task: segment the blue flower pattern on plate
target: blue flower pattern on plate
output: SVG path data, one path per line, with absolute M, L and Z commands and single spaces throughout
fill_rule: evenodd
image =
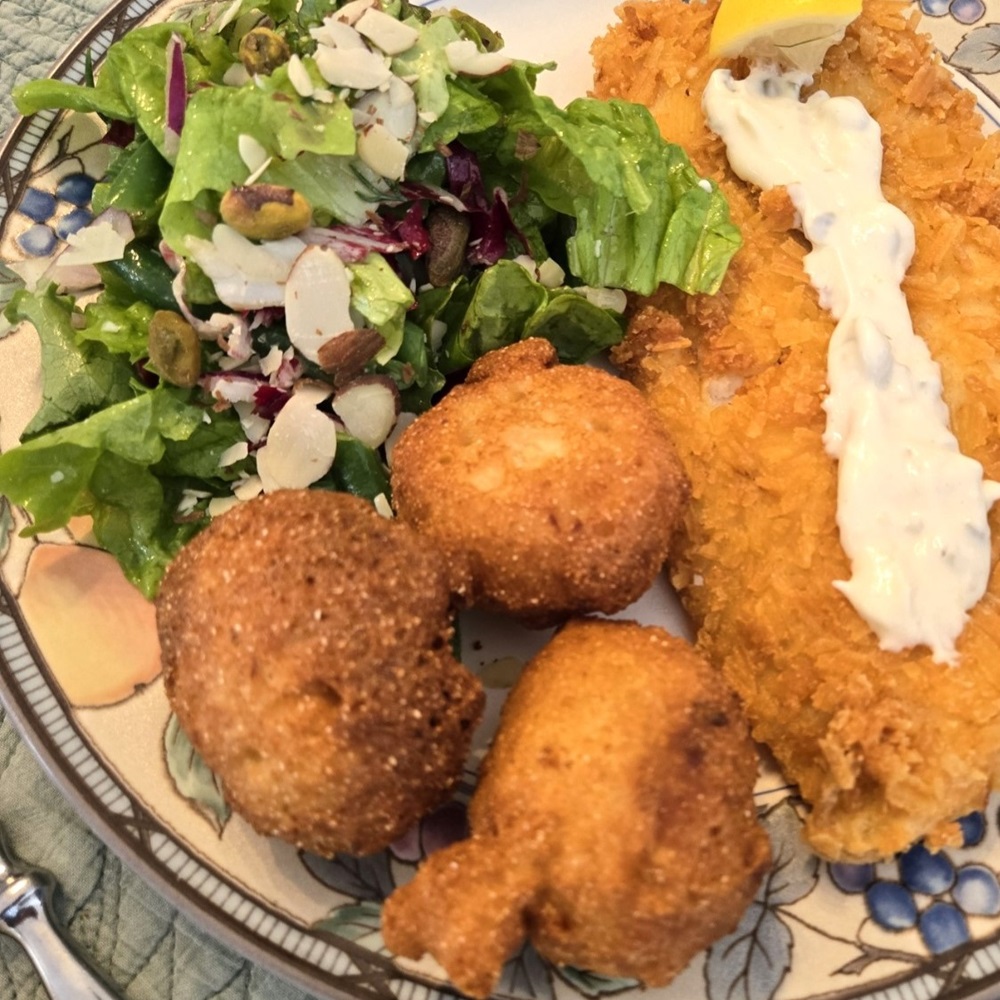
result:
M 31 186 L 26 190 L 18 208 L 19 212 L 37 223 L 43 223 L 48 221 L 55 213 L 58 203 L 57 199 L 53 194 Z
M 972 941 L 968 917 L 1000 916 L 1000 883 L 994 870 L 974 861 L 958 866 L 947 851 L 932 852 L 924 844 L 916 844 L 895 860 L 896 877 L 878 873 L 874 865 L 830 864 L 829 874 L 834 885 L 844 893 L 853 894 L 862 893 L 869 916 L 883 930 L 895 932 L 916 928 L 924 945 L 931 954 L 940 955 Z M 983 841 L 986 831 L 985 817 L 979 812 L 962 818 L 963 849 L 974 847 Z
M 28 255 L 34 257 L 47 257 L 55 251 L 58 239 L 54 231 L 46 225 L 38 223 L 30 227 L 17 237 L 17 245 Z
M 56 187 L 56 196 L 63 201 L 79 207 L 89 206 L 96 180 L 85 173 L 73 173 L 63 178 Z
M 919 7 L 926 16 L 937 17 L 950 16 L 961 24 L 971 25 L 980 20 L 986 14 L 986 7 L 983 0 L 920 0 Z
M 55 232 L 59 239 L 63 240 L 77 232 L 91 222 L 93 218 L 92 214 L 85 208 L 76 208 L 60 219 L 55 228 Z
M 27 187 L 15 211 L 34 223 L 16 237 L 16 243 L 23 252 L 30 257 L 46 257 L 56 252 L 60 241 L 64 241 L 92 221 L 93 217 L 89 206 L 96 180 L 84 172 L 77 171 L 63 176 L 56 185 L 54 192 L 35 186 Z

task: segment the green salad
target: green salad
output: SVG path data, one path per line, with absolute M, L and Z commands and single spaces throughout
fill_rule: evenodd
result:
M 182 545 L 225 507 L 262 492 L 293 486 L 347 490 L 386 505 L 389 492 L 385 445 L 402 413 L 420 413 L 481 354 L 532 335 L 549 338 L 565 362 L 584 362 L 623 337 L 625 292 L 648 294 L 665 281 L 689 292 L 714 293 L 740 240 L 718 188 L 698 176 L 681 149 L 664 141 L 647 109 L 621 101 L 576 100 L 563 110 L 534 90 L 543 67 L 508 57 L 497 34 L 458 10 L 429 11 L 402 0 L 246 0 L 205 5 L 189 20 L 139 27 L 111 47 L 97 76 L 80 85 L 41 79 L 14 91 L 21 113 L 61 108 L 100 115 L 116 150 L 108 173 L 93 191 L 94 222 L 76 234 L 36 287 L 16 290 L 4 309 L 7 323 L 31 322 L 42 341 L 43 401 L 17 447 L 0 456 L 0 493 L 28 511 L 34 533 L 60 528 L 77 515 L 92 516 L 95 536 L 145 594 L 154 595 L 164 568 Z

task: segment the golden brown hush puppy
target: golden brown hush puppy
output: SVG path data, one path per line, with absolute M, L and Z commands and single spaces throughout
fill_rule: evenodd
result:
M 575 614 L 619 611 L 641 595 L 651 584 L 667 556 L 672 533 L 687 496 L 687 481 L 660 420 L 633 386 L 595 367 L 561 365 L 549 341 L 530 339 L 486 355 L 472 366 L 466 380 L 405 430 L 392 452 L 392 489 L 398 517 L 434 541 L 454 564 L 468 571 L 465 599 L 477 607 L 509 613 L 528 626 L 545 627 Z
M 365 854 L 386 846 L 447 797 L 460 774 L 484 703 L 480 682 L 453 658 L 449 584 L 441 557 L 406 526 L 380 517 L 366 501 L 339 492 L 280 491 L 242 504 L 222 515 L 185 547 L 168 568 L 156 603 L 167 694 L 183 729 L 222 783 L 227 801 L 259 831 L 324 856 L 341 851 Z
M 611 976 L 634 977 L 650 986 L 664 985 L 682 970 L 694 955 L 735 927 L 769 866 L 770 847 L 751 800 L 758 762 L 736 699 L 721 677 L 690 645 L 662 630 L 625 621 L 571 620 L 527 666 L 502 710 L 499 727 L 470 806 L 471 837 L 431 855 L 411 882 L 395 891 L 383 908 L 382 931 L 388 948 L 409 959 L 432 953 L 458 988 L 473 997 L 489 996 L 505 962 L 527 937 L 547 959 Z

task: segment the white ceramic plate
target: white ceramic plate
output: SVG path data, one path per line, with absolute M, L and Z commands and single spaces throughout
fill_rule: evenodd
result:
M 464 822 L 463 798 L 430 817 L 390 851 L 368 858 L 316 859 L 258 836 L 225 809 L 211 776 L 200 769 L 170 717 L 161 683 L 150 607 L 132 593 L 103 554 L 87 546 L 86 525 L 30 541 L 16 536 L 22 515 L 0 503 L 0 696 L 31 744 L 75 806 L 108 843 L 184 912 L 231 945 L 319 996 L 430 1000 L 444 984 L 433 964 L 397 966 L 383 948 L 378 929 L 380 903 L 425 853 L 461 834 Z M 775 774 L 762 766 L 757 802 L 773 840 L 776 867 L 736 932 L 696 960 L 668 989 L 646 993 L 658 1000 L 898 1000 L 1000 996 L 1000 835 L 996 803 L 965 822 L 967 846 L 933 859 L 916 849 L 897 861 L 876 866 L 827 866 L 802 846 L 793 799 Z M 17 124 L 0 151 L 0 259 L 45 261 L 64 235 L 87 219 L 88 191 L 107 163 L 94 123 L 44 114 Z M 539 62 L 558 61 L 559 69 L 542 77 L 540 89 L 562 102 L 585 92 L 590 78 L 589 44 L 615 17 L 611 0 L 465 0 L 464 8 L 502 31 L 513 53 Z M 1000 59 L 1000 0 L 923 0 L 925 23 L 962 85 L 975 90 L 985 115 L 996 124 L 1000 117 L 990 86 Z M 494 721 L 514 664 L 531 655 L 545 639 L 478 616 L 465 622 L 463 657 L 489 686 L 488 719 Z M 637 995 L 633 984 L 548 965 L 529 949 L 510 962 L 497 995 L 528 1000 L 574 1000 L 606 994 Z M 38 401 L 38 348 L 32 330 L 21 330 L 0 341 L 0 450 L 12 447 Z M 177 3 L 137 0 L 118 3 L 84 35 L 55 73 L 79 81 L 87 49 L 99 58 L 114 38 L 148 16 L 165 17 Z M 683 617 L 662 582 L 624 615 L 683 631 Z M 101 667 L 88 672 L 88 656 Z

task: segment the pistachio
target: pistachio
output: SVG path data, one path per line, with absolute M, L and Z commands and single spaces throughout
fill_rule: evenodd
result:
M 268 75 L 289 60 L 291 52 L 287 43 L 277 32 L 266 26 L 256 26 L 246 33 L 240 42 L 238 57 L 249 74 L 253 75 Z
M 167 310 L 160 310 L 154 313 L 149 325 L 147 341 L 149 359 L 162 380 L 185 389 L 195 385 L 201 373 L 202 353 L 200 340 L 194 328 L 180 314 Z
M 267 240 L 283 239 L 305 228 L 311 220 L 311 207 L 302 195 L 290 188 L 264 183 L 255 183 L 233 187 L 223 195 L 220 206 L 220 214 L 225 223 L 242 235 L 250 239 Z
M 426 224 L 431 245 L 427 260 L 429 282 L 436 287 L 443 287 L 451 283 L 463 271 L 471 225 L 468 215 L 444 204 L 433 206 L 428 215 Z

